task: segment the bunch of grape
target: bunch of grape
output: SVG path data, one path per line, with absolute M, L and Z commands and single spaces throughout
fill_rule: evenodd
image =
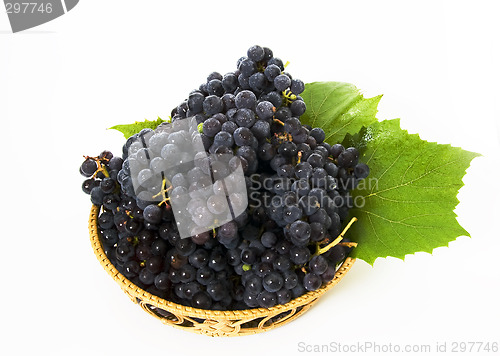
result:
M 345 148 L 340 144 L 328 145 L 323 129 L 302 125 L 300 118 L 307 108 L 300 95 L 304 89 L 303 82 L 286 73 L 283 63 L 268 47 L 252 46 L 245 57 L 238 59 L 236 71 L 223 75 L 215 72 L 172 111 L 171 123 L 163 123 L 154 130 L 146 129 L 128 139 L 123 148 L 123 159 L 114 157 L 106 151 L 96 158 L 87 157 L 80 172 L 90 178 L 84 182 L 83 190 L 91 195 L 92 204 L 103 206 L 98 221 L 102 243 L 108 257 L 118 270 L 138 286 L 158 296 L 174 302 L 199 308 L 224 310 L 260 307 L 266 308 L 285 303 L 332 280 L 339 264 L 345 259 L 353 245 L 345 238 L 339 237 L 353 203 L 349 193 L 369 172 L 368 165 L 358 162 L 359 152 L 353 147 Z M 238 184 L 230 173 L 241 170 L 243 183 Z M 181 219 L 181 215 L 190 216 L 187 222 Z
M 247 206 L 246 185 L 241 166 L 241 161 L 228 146 L 218 147 L 213 154 L 207 155 L 195 119 L 191 117 L 158 126 L 156 130 L 146 129 L 129 139 L 125 145 L 126 158 L 117 178 L 126 194 L 136 197 L 138 206 L 149 211 L 155 211 L 161 216 L 159 205 L 169 204 L 176 213 L 176 225 L 182 237 L 188 237 L 212 229 L 232 220 L 245 211 Z M 232 174 L 240 170 L 240 174 Z

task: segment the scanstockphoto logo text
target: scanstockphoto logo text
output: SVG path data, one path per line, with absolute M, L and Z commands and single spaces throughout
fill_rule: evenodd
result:
M 65 14 L 74 8 L 78 4 L 79 0 L 43 0 L 39 1 L 35 0 L 29 1 L 22 1 L 4 0 L 5 7 L 13 33 L 20 32 L 35 27 L 39 26 L 55 19 Z
M 320 178 L 312 181 L 308 180 L 289 178 L 264 178 L 258 174 L 254 174 L 250 176 L 251 185 L 249 188 L 249 195 L 248 204 L 250 208 L 275 208 L 295 205 L 298 201 L 304 204 L 311 205 L 318 204 L 327 200 L 329 201 L 327 205 L 345 206 L 359 208 L 364 208 L 366 201 L 366 197 L 362 195 L 353 196 L 349 194 L 343 195 L 338 194 L 335 189 L 340 188 L 345 191 L 350 190 L 350 182 L 334 179 Z M 357 180 L 356 185 L 357 189 L 364 191 L 369 191 L 378 190 L 379 178 L 366 178 Z M 272 195 L 268 193 L 262 193 L 262 188 L 268 191 L 279 191 L 288 192 L 293 194 Z M 332 192 L 336 193 L 335 196 L 327 193 Z
M 475 353 L 496 354 L 499 350 L 499 342 L 495 341 L 437 341 L 432 343 L 422 344 L 415 343 L 413 344 L 400 344 L 389 342 L 383 343 L 372 341 L 360 341 L 352 343 L 331 342 L 327 344 L 311 344 L 301 341 L 297 343 L 297 351 L 304 354 L 313 353 L 337 353 L 341 354 L 346 353 L 365 353 L 370 354 L 375 353 L 379 354 L 388 353 L 436 353 L 441 354 L 450 353 L 455 354 L 460 353 L 465 354 Z

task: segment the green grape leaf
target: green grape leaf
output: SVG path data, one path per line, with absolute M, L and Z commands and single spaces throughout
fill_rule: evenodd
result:
M 353 257 L 359 258 L 373 265 L 377 258 L 391 256 L 402 259 L 408 254 L 422 251 L 431 253 L 434 248 L 447 245 L 459 236 L 471 236 L 457 221 L 454 209 L 459 202 L 456 196 L 463 184 L 462 179 L 473 158 L 481 155 L 448 145 L 424 141 L 416 134 L 411 134 L 400 128 L 399 119 L 374 123 L 359 133 L 348 138 L 354 146 L 362 147 L 360 161 L 366 163 L 370 168 L 370 176 L 362 181 L 353 193 L 354 207 L 350 213 L 359 219 L 348 231 L 348 236 L 359 244 L 353 251 Z
M 301 95 L 307 107 L 306 112 L 301 117 L 302 124 L 307 124 L 313 127 L 321 127 L 325 132 L 327 142 L 334 143 L 342 142 L 346 134 L 356 134 L 363 126 L 367 126 L 377 121 L 375 116 L 377 112 L 377 107 L 382 95 L 366 99 L 353 84 L 338 82 L 314 82 L 305 84 L 305 90 Z
M 147 120 L 140 122 L 136 121 L 135 123 L 130 124 L 116 125 L 108 129 L 113 129 L 119 131 L 124 135 L 126 139 L 141 131 L 142 129 L 147 128 L 155 129 L 160 123 L 165 122 L 159 116 L 158 119 L 153 121 Z

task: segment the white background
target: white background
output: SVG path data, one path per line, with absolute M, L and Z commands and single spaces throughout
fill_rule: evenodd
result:
M 6 13 L 0 10 L 0 114 L 2 139 L 1 266 L 2 280 L 1 299 L 1 353 L 32 355 L 220 355 L 301 354 L 298 343 L 311 344 L 349 343 L 370 341 L 382 344 L 429 344 L 435 349 L 436 342 L 454 342 L 500 342 L 499 189 L 499 33 L 497 1 L 457 1 L 256 1 L 228 2 L 84 0 L 63 17 L 23 33 L 11 34 Z M 90 200 L 79 190 L 83 178 L 77 173 L 83 155 L 96 155 L 104 148 L 119 154 L 123 140 L 119 133 L 105 130 L 111 125 L 164 117 L 213 71 L 227 72 L 235 69 L 236 60 L 253 44 L 269 46 L 277 56 L 291 63 L 287 71 L 306 82 L 334 80 L 354 83 L 368 97 L 384 93 L 380 106 L 379 119 L 401 118 L 402 127 L 425 139 L 450 144 L 484 154 L 472 162 L 459 195 L 458 220 L 473 237 L 460 237 L 447 247 L 435 249 L 434 254 L 416 253 L 403 261 L 391 258 L 378 260 L 373 267 L 358 260 L 350 273 L 311 310 L 290 324 L 264 334 L 235 338 L 208 338 L 165 326 L 132 303 L 99 265 L 90 246 L 87 229 Z

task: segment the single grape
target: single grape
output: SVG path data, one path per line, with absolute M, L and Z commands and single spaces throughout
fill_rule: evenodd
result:
M 300 207 L 296 205 L 292 205 L 288 206 L 285 206 L 284 210 L 283 211 L 283 218 L 286 223 L 292 223 L 299 219 L 302 215 L 302 211 Z
M 282 272 L 285 272 L 289 270 L 293 267 L 289 257 L 286 255 L 280 255 L 276 257 L 276 258 L 273 262 L 273 266 L 275 270 Z
M 231 121 L 229 121 L 222 124 L 221 131 L 231 133 L 229 134 L 233 134 L 238 127 L 238 126 L 235 122 Z
M 237 222 L 231 221 L 227 223 L 222 225 L 218 228 L 217 234 L 223 239 L 226 240 L 231 240 L 237 237 L 238 233 L 238 227 L 236 223 Z
M 287 270 L 289 271 L 285 271 L 283 275 L 284 281 L 284 288 L 291 290 L 297 286 L 299 281 L 297 274 L 293 271 L 291 270 Z
M 258 294 L 254 294 L 249 292 L 245 290 L 244 294 L 243 295 L 243 300 L 247 307 L 252 308 L 259 306 L 258 298 Z
M 326 283 L 334 279 L 336 273 L 335 266 L 333 265 L 329 265 L 325 272 L 324 272 L 321 276 L 323 283 Z
M 257 72 L 250 76 L 249 81 L 249 85 L 252 90 L 258 93 L 263 91 L 267 86 L 268 82 L 264 74 L 260 72 Z
M 267 138 L 271 136 L 270 130 L 270 126 L 268 122 L 263 120 L 257 120 L 253 126 L 252 126 L 251 130 L 255 137 L 260 140 Z
M 321 154 L 317 153 L 313 153 L 308 157 L 307 161 L 312 167 L 317 168 L 315 167 L 319 168 L 323 167 L 325 163 L 325 159 L 324 158 Z
M 270 49 L 266 47 L 263 47 L 264 55 L 262 60 L 266 62 L 273 57 L 273 51 Z
M 158 205 L 154 204 L 150 204 L 144 209 L 143 214 L 144 220 L 153 224 L 161 223 L 160 222 L 163 214 L 161 209 Z
M 91 193 L 92 189 L 100 185 L 100 181 L 98 180 L 92 179 L 88 179 L 84 181 L 82 185 L 82 189 L 84 193 L 89 194 Z
M 148 259 L 152 256 L 151 249 L 149 245 L 142 243 L 138 245 L 135 250 L 135 255 L 139 261 L 144 261 Z
M 266 274 L 262 280 L 262 284 L 265 290 L 269 292 L 276 292 L 282 288 L 284 283 L 284 282 L 283 278 L 279 272 L 271 272 L 267 274 Z
M 214 137 L 221 129 L 221 124 L 218 120 L 213 118 L 208 118 L 203 124 L 203 132 L 206 136 L 210 137 Z
M 196 244 L 198 245 L 202 245 L 206 243 L 210 238 L 210 236 L 209 232 L 205 232 L 197 234 L 191 236 L 191 240 Z
M 254 249 L 251 249 L 249 248 L 242 251 L 240 257 L 242 262 L 250 265 L 256 262 L 257 258 L 257 255 Z
M 241 87 L 237 89 L 236 88 L 235 93 L 239 92 L 240 88 L 242 89 L 240 90 L 245 90 L 250 89 L 249 81 L 249 77 L 244 75 L 245 74 L 239 74 L 238 77 L 238 82 L 240 86 Z M 252 72 L 250 75 L 253 74 Z
M 233 134 L 225 131 L 220 131 L 215 135 L 214 140 L 214 145 L 220 146 L 231 147 L 232 147 L 234 143 Z M 220 128 L 222 129 L 223 124 Z M 235 124 L 233 123 L 231 122 L 231 124 Z
M 269 65 L 264 69 L 264 74 L 268 80 L 273 82 L 275 78 L 281 74 L 281 70 L 277 65 L 273 64 Z
M 276 154 L 275 148 L 272 144 L 268 142 L 264 142 L 258 149 L 258 156 L 261 160 L 266 161 L 268 161 L 274 158 Z
M 258 294 L 257 299 L 258 305 L 263 308 L 270 308 L 276 305 L 277 302 L 276 293 L 273 293 L 266 290 L 265 290 Z
M 163 267 L 163 258 L 160 256 L 151 256 L 150 258 L 146 260 L 145 267 L 148 270 L 154 274 L 155 274 L 161 271 Z
M 84 162 L 82 164 L 80 168 L 80 173 L 85 177 L 90 177 L 95 173 L 97 169 L 97 165 L 96 161 L 92 158 L 86 158 Z
M 103 231 L 101 237 L 104 244 L 111 246 L 118 242 L 119 238 L 118 231 L 115 229 L 111 228 Z
M 325 132 L 320 128 L 314 128 L 310 131 L 310 135 L 315 139 L 318 144 L 323 142 L 325 138 Z
M 322 224 L 317 222 L 313 222 L 309 224 L 311 228 L 311 233 L 310 237 L 311 241 L 316 242 L 322 241 L 326 236 L 326 230 Z
M 285 106 L 283 106 L 278 109 L 277 110 L 274 116 L 277 119 L 283 122 L 285 122 L 292 118 L 292 112 L 290 108 Z
M 225 91 L 228 92 L 234 92 L 238 86 L 238 80 L 237 76 L 233 73 L 228 73 L 223 77 L 222 81 L 222 85 Z M 226 109 L 228 109 L 227 106 Z
M 298 117 L 303 115 L 306 111 L 306 105 L 304 101 L 300 100 L 295 100 L 290 104 L 290 108 L 292 115 Z
M 255 62 L 258 62 L 264 59 L 265 52 L 263 48 L 261 46 L 255 45 L 248 49 L 247 54 L 248 58 Z
M 295 156 L 297 153 L 297 147 L 295 143 L 288 141 L 281 144 L 278 149 L 278 153 L 285 157 L 289 158 Z
M 115 156 L 111 158 L 108 164 L 109 169 L 111 170 L 115 170 L 119 171 L 122 167 L 123 163 L 123 159 L 121 157 Z
M 207 200 L 207 207 L 210 212 L 216 215 L 218 215 L 228 211 L 228 205 L 227 200 L 224 196 L 220 195 L 211 195 Z
M 267 64 L 269 65 L 273 65 L 273 64 L 279 67 L 280 71 L 283 71 L 284 69 L 284 65 L 281 59 L 276 57 L 273 57 L 269 59 Z
M 241 263 L 241 257 L 240 259 L 241 252 L 239 249 L 233 248 L 235 249 L 229 249 L 226 254 L 226 260 L 229 265 L 234 267 Z
M 138 262 L 133 260 L 128 260 L 130 261 L 125 262 L 123 266 L 123 272 L 124 276 L 130 279 L 135 277 L 139 274 L 140 270 L 140 266 Z
M 242 75 L 248 78 L 249 77 L 256 72 L 257 68 L 255 62 L 248 58 L 241 61 L 238 67 Z
M 304 288 L 308 291 L 314 291 L 320 288 L 322 283 L 322 279 L 317 274 L 313 273 L 309 273 L 304 276 L 303 284 Z
M 249 109 L 245 108 L 241 108 L 236 112 L 235 117 L 235 121 L 238 126 L 243 127 L 249 128 L 253 126 L 255 122 L 255 115 L 253 111 Z
M 159 256 L 163 256 L 167 252 L 168 246 L 166 242 L 162 239 L 158 239 L 154 241 L 151 246 L 151 253 L 154 255 Z
M 282 305 L 287 303 L 291 300 L 292 296 L 292 294 L 289 289 L 283 288 L 276 292 L 277 299 L 277 303 Z
M 222 83 L 221 79 L 213 79 L 208 82 L 206 86 L 206 89 L 209 95 L 212 95 L 221 96 L 224 94 L 225 90 Z
M 193 295 L 191 302 L 192 307 L 202 309 L 209 309 L 212 305 L 212 299 L 208 293 L 204 291 L 200 291 Z
M 310 237 L 311 232 L 311 228 L 309 224 L 309 223 L 306 222 L 301 220 L 297 220 L 290 225 L 289 232 L 290 236 L 294 238 L 298 239 L 302 241 L 308 241 Z
M 282 105 L 283 101 L 281 96 L 279 92 L 273 91 L 270 92 L 261 97 L 261 100 L 266 100 L 272 103 L 275 108 L 279 108 Z
M 276 235 L 272 232 L 265 232 L 261 237 L 261 242 L 264 247 L 271 248 L 275 245 L 278 239 Z
M 160 290 L 166 291 L 165 290 L 169 289 L 169 288 L 171 284 L 169 278 L 168 273 L 164 272 L 162 272 L 157 275 L 156 275 L 154 279 L 154 286 Z
M 345 168 L 350 168 L 355 166 L 358 160 L 359 156 L 359 154 L 358 150 L 352 147 L 349 147 L 349 148 L 341 152 L 337 158 L 339 166 Z
M 324 273 L 328 267 L 328 263 L 326 259 L 322 256 L 320 255 L 316 255 L 318 256 L 313 256 L 309 262 L 309 267 L 311 271 L 312 272 L 318 275 L 320 275 Z
M 195 114 L 200 113 L 203 111 L 203 104 L 205 97 L 204 95 L 198 92 L 196 92 L 191 94 L 190 93 L 187 104 L 190 111 Z
M 175 247 L 177 251 L 180 256 L 186 257 L 190 255 L 194 252 L 196 248 L 196 244 L 190 239 L 184 238 L 185 239 L 180 239 L 175 243 Z
M 194 296 L 195 295 L 202 290 L 201 285 L 198 283 L 194 281 L 193 282 L 189 282 L 185 284 L 184 283 L 183 289 L 184 295 L 187 299 L 191 300 Z
M 100 187 L 101 186 L 98 186 L 93 188 L 92 189 L 90 193 L 91 198 L 91 202 L 95 205 L 103 205 L 104 193 Z
M 309 250 L 305 247 L 301 247 L 295 246 L 290 249 L 290 258 L 292 262 L 296 265 L 301 265 L 305 263 L 309 260 L 310 254 Z
M 222 78 L 223 78 L 221 74 L 217 72 L 214 72 L 210 73 L 207 77 L 207 83 L 214 79 L 222 80 Z
M 278 91 L 284 91 L 291 85 L 291 81 L 290 79 L 287 75 L 283 74 L 279 74 L 274 80 L 274 85 Z
M 139 281 L 144 284 L 146 285 L 150 285 L 154 283 L 155 278 L 155 274 L 148 269 L 147 268 L 143 268 L 139 273 Z
M 298 95 L 302 93 L 304 91 L 305 87 L 304 83 L 301 80 L 297 79 L 293 79 L 291 82 L 290 89 L 292 93 Z
M 262 278 L 254 274 L 251 274 L 249 278 L 245 280 L 245 290 L 250 293 L 255 294 L 257 294 L 261 292 L 263 288 L 263 282 Z
M 206 290 L 208 294 L 214 301 L 218 301 L 223 300 L 227 293 L 227 291 L 224 285 L 221 281 L 212 281 L 206 286 Z
M 358 163 L 354 168 L 354 174 L 356 177 L 357 178 L 362 179 L 366 178 L 369 174 L 369 168 L 366 164 L 362 163 Z
M 222 112 L 223 108 L 223 104 L 221 99 L 218 96 L 212 95 L 206 97 L 203 103 L 203 108 L 204 112 L 208 115 L 213 115 L 217 113 Z

